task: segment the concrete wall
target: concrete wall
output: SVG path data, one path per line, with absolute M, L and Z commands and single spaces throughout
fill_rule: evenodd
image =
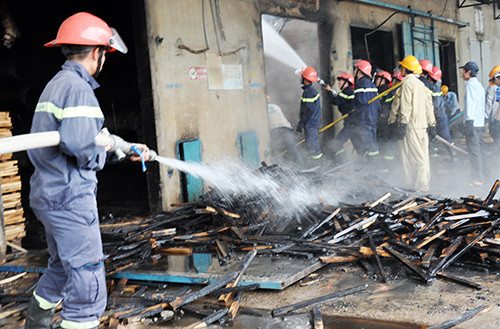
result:
M 269 155 L 269 141 L 266 106 L 266 87 L 260 22 L 262 13 L 301 19 L 317 22 L 320 29 L 315 36 L 320 36 L 320 57 L 329 56 L 330 61 L 322 59 L 322 66 L 329 61 L 332 80 L 339 71 L 352 72 L 351 25 L 372 29 L 376 27 L 392 14 L 395 10 L 349 1 L 322 0 L 319 10 L 313 6 L 302 6 L 299 1 L 285 0 L 220 0 L 221 16 L 227 40 L 221 40 L 223 53 L 245 46 L 244 50 L 221 59 L 223 64 L 241 64 L 243 72 L 243 90 L 209 90 L 207 80 L 190 80 L 188 73 L 190 67 L 207 67 L 206 55 L 200 54 L 196 55 L 176 47 L 179 37 L 183 44 L 194 49 L 205 49 L 201 4 L 203 0 L 145 0 L 152 76 L 152 81 L 159 154 L 175 158 L 176 142 L 181 139 L 201 138 L 203 152 L 203 162 L 209 163 L 226 155 L 238 159 L 237 133 L 254 130 L 258 133 L 260 160 L 267 160 Z M 383 2 L 404 7 L 411 5 L 413 9 L 471 23 L 470 27 L 462 28 L 450 23 L 434 21 L 440 40 L 455 41 L 457 64 L 463 64 L 470 59 L 469 38 L 490 41 L 491 66 L 496 65 L 495 56 L 500 50 L 500 43 L 493 37 L 498 34 L 498 24 L 493 19 L 493 9 L 491 5 L 480 7 L 484 14 L 484 33 L 479 34 L 475 31 L 474 8 L 457 10 L 455 0 L 446 2 L 439 0 L 387 0 Z M 169 204 L 179 200 L 179 179 L 177 171 L 170 178 L 166 168 L 161 168 L 163 207 L 167 208 Z M 401 45 L 399 28 L 402 21 L 409 22 L 409 16 L 400 12 L 383 25 L 383 29 L 393 33 L 395 66 L 404 55 L 400 53 Z M 211 49 L 207 53 L 213 55 L 217 52 L 214 29 L 207 0 L 206 17 Z M 430 26 L 430 20 L 425 17 L 416 17 L 415 24 Z M 463 98 L 464 88 L 457 68 L 459 94 Z M 335 111 L 335 118 L 340 115 Z
M 221 40 L 222 52 L 228 52 L 243 46 L 246 48 L 236 54 L 222 57 L 222 64 L 241 64 L 243 73 L 243 90 L 209 90 L 207 80 L 190 80 L 189 67 L 207 67 L 205 54 L 194 54 L 177 48 L 176 43 L 178 39 L 182 39 L 183 44 L 193 49 L 201 49 L 205 48 L 201 0 L 146 0 L 146 14 L 150 54 L 153 94 L 159 154 L 168 157 L 176 157 L 176 142 L 182 139 L 201 138 L 203 163 L 210 163 L 223 157 L 239 158 L 237 139 L 237 132 L 256 131 L 258 136 L 258 145 L 261 161 L 266 160 L 269 155 L 269 141 L 263 55 L 260 22 L 260 15 L 253 1 L 244 1 L 224 0 L 220 1 L 221 16 L 226 40 Z M 170 177 L 166 166 L 160 169 L 163 209 L 168 208 L 171 203 L 180 201 L 180 181 L 177 170 Z M 210 45 L 209 55 L 218 53 L 216 38 L 208 1 L 206 1 L 206 22 Z

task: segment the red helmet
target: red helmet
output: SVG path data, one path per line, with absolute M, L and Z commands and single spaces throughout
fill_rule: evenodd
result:
M 355 65 L 356 69 L 357 68 L 366 75 L 371 76 L 372 70 L 372 66 L 368 61 L 364 60 L 359 60 Z
M 430 75 L 433 80 L 441 82 L 442 74 L 442 70 L 437 67 L 434 66 L 432 69 L 432 73 L 431 71 Z
M 346 72 L 343 72 L 339 74 L 336 79 L 338 80 L 343 79 L 347 81 L 353 86 L 355 82 L 354 77 L 350 74 Z
M 91 14 L 84 12 L 80 12 L 69 17 L 62 23 L 58 31 L 56 39 L 45 44 L 45 47 L 58 47 L 64 45 L 77 45 L 100 46 L 110 47 L 108 51 L 113 51 L 117 50 L 123 53 L 127 53 L 127 48 L 126 46 L 115 29 L 111 28 L 101 19 Z
M 377 71 L 376 77 L 381 77 L 387 80 L 389 84 L 392 80 L 392 78 L 389 72 L 385 71 L 379 71 L 378 73 Z
M 401 71 L 398 70 L 394 72 L 392 76 L 393 79 L 398 79 L 396 80 L 402 81 L 403 79 L 403 75 L 402 77 Z
M 424 59 L 425 60 L 420 60 L 419 63 L 422 68 L 422 70 L 429 73 L 430 75 L 432 72 L 432 70 L 433 66 L 430 60 Z
M 315 69 L 309 66 L 307 66 L 302 70 L 302 74 L 301 74 L 303 78 L 311 82 L 318 82 L 317 73 Z

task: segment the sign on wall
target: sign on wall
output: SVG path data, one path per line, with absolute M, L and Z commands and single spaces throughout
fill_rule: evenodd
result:
M 223 84 L 223 89 L 228 90 L 239 89 L 243 89 L 243 82 L 242 65 L 238 64 L 222 64 Z
M 190 80 L 206 80 L 207 78 L 207 71 L 206 67 L 190 67 L 188 72 Z

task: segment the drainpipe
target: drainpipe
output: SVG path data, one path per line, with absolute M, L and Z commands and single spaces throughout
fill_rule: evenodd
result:
M 364 4 L 382 7 L 388 9 L 397 11 L 408 14 L 412 13 L 413 15 L 431 18 L 435 20 L 444 22 L 456 25 L 460 28 L 466 27 L 471 24 L 467 22 L 460 21 L 453 19 L 430 14 L 428 12 L 418 11 L 404 7 L 373 0 L 351 0 L 354 2 L 364 3 Z

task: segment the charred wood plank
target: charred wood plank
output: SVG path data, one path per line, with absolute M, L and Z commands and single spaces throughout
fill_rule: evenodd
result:
M 250 250 L 252 251 L 248 252 L 241 264 L 240 267 L 237 272 L 238 274 L 234 282 L 227 285 L 226 288 L 236 287 L 239 283 L 244 273 L 251 263 L 255 257 L 257 253 L 257 250 Z M 226 303 L 227 303 L 232 294 L 233 293 L 227 293 L 229 294 L 224 294 L 219 297 L 219 301 Z
M 213 292 L 214 291 L 219 289 L 223 287 L 233 280 L 238 276 L 239 272 L 234 272 L 225 275 L 221 278 L 213 283 L 201 289 L 200 291 L 194 292 L 185 296 L 178 297 L 173 301 L 170 304 L 174 311 L 175 310 L 182 306 L 190 303 Z
M 190 325 L 185 327 L 187 329 L 194 329 L 207 327 L 209 325 L 219 320 L 227 314 L 229 310 L 228 308 L 224 308 L 213 313 L 205 318 Z
M 481 291 L 482 287 L 480 284 L 469 281 L 459 277 L 441 272 L 437 272 L 437 277 L 438 277 L 449 280 L 450 281 L 464 285 Z
M 375 242 L 374 244 L 373 238 L 371 234 L 368 234 L 369 241 L 370 247 L 372 250 L 374 254 L 377 264 L 380 274 L 381 281 L 385 283 L 386 281 L 387 283 L 387 277 L 380 258 L 376 249 Z
M 368 285 L 364 284 L 366 285 L 362 285 L 348 289 L 340 291 L 334 293 L 311 299 L 301 302 L 282 307 L 278 308 L 272 310 L 273 317 L 280 316 L 299 309 L 320 303 L 330 300 L 345 296 L 363 291 L 367 289 Z
M 316 329 L 324 329 L 324 325 L 322 316 L 321 311 L 322 310 L 318 307 L 314 307 L 312 311 L 313 324 L 313 328 Z
M 452 263 L 466 252 L 479 241 L 484 238 L 485 235 L 487 234 L 497 226 L 500 222 L 500 217 L 493 222 L 489 228 L 484 231 L 477 237 L 452 257 L 444 264 L 442 265 L 441 270 L 443 270 L 449 266 Z
M 333 218 L 340 212 L 341 208 L 337 208 L 337 209 L 324 219 L 311 226 L 306 232 L 304 232 L 300 238 L 300 239 L 304 239 L 308 236 L 315 232 L 318 229 L 328 222 Z
M 428 268 L 430 267 L 430 263 L 433 256 L 437 247 L 439 244 L 439 242 L 434 242 L 429 248 L 422 258 L 422 265 L 424 268 Z
M 488 195 L 485 199 L 483 203 L 483 205 L 487 205 L 486 206 L 490 204 L 498 191 L 500 187 L 500 180 L 497 179 L 493 185 Z
M 473 309 L 451 319 L 444 322 L 443 323 L 428 327 L 427 329 L 447 329 L 451 328 L 472 318 L 480 314 L 486 313 L 487 312 L 492 309 L 492 305 L 484 305 Z
M 418 267 L 414 263 L 410 261 L 401 254 L 398 252 L 386 246 L 383 247 L 383 248 L 396 259 L 409 269 L 418 276 L 426 283 L 428 283 L 429 279 L 429 278 L 425 272 Z
M 434 277 L 438 271 L 440 271 L 442 266 L 449 260 L 455 251 L 463 241 L 463 236 L 459 236 L 449 247 L 444 250 L 440 256 L 439 261 L 430 269 L 429 274 L 430 277 Z

